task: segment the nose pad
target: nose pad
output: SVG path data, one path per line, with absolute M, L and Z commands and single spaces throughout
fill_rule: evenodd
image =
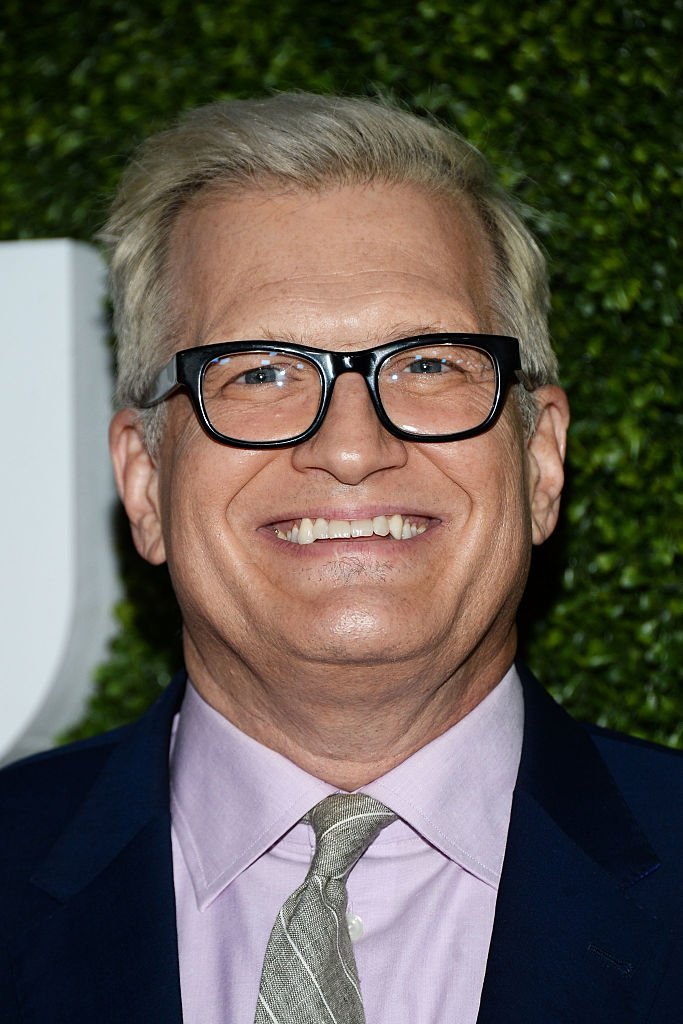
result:
M 293 450 L 293 463 L 298 470 L 318 469 L 328 472 L 343 483 L 356 484 L 375 472 L 403 466 L 407 459 L 407 445 L 386 430 L 379 419 L 365 381 L 357 373 L 346 373 L 337 378 L 327 414 L 321 426 L 314 436 Z

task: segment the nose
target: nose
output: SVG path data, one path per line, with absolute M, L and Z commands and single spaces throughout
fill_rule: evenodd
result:
M 292 450 L 293 465 L 301 471 L 315 469 L 329 473 L 342 483 L 356 485 L 374 473 L 405 465 L 408 454 L 406 444 L 388 432 L 380 422 L 363 379 L 357 373 L 346 373 L 337 379 L 330 405 L 322 425 L 313 437 Z

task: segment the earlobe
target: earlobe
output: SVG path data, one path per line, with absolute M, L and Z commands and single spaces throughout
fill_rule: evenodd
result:
M 123 409 L 116 414 L 111 423 L 109 433 L 109 444 L 117 488 L 128 517 L 135 546 L 140 555 L 152 564 L 157 565 L 165 561 L 165 551 L 161 523 L 157 465 L 147 449 L 138 415 L 134 409 Z
M 566 449 L 566 436 L 570 417 L 567 397 L 561 388 L 553 385 L 541 388 L 534 393 L 538 409 L 536 428 L 527 445 L 528 481 L 533 544 L 541 544 L 551 535 L 557 523 L 564 480 L 564 460 Z

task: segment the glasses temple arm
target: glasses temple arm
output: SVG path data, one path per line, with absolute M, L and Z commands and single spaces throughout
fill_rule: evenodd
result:
M 159 403 L 169 396 L 179 385 L 177 373 L 177 362 L 175 354 L 171 360 L 167 363 L 154 380 L 148 392 L 146 399 L 140 404 L 144 408 L 148 408 Z

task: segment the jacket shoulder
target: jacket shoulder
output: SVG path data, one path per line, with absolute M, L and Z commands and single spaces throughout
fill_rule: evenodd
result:
M 657 780 L 661 785 L 674 787 L 674 791 L 679 792 L 683 786 L 683 751 L 621 732 L 615 732 L 597 725 L 585 726 L 601 755 L 613 771 L 625 779 L 633 779 L 634 785 L 640 779 L 644 785 L 648 785 Z
M 632 774 L 638 777 L 644 771 L 649 780 L 661 774 L 663 783 L 668 780 L 674 785 L 683 786 L 683 750 L 677 749 L 594 725 L 584 726 L 604 759 L 617 771 L 626 775 Z
M 132 726 L 124 726 L 117 729 L 65 745 L 49 749 L 15 761 L 0 769 L 0 808 L 5 809 L 14 799 L 31 800 L 45 792 L 45 787 L 55 795 L 64 787 L 87 785 L 89 770 L 97 770 L 111 751 L 129 731 Z
M 683 751 L 594 726 L 588 729 L 592 739 L 615 781 L 623 798 L 651 837 L 660 855 L 666 858 L 667 850 L 678 860 L 683 844 Z
M 68 821 L 82 803 L 112 752 L 127 735 L 131 727 L 127 726 L 109 733 L 41 753 L 11 764 L 0 771 L 0 876 L 18 882 L 20 876 L 30 874 L 33 867 L 49 850 Z
M 75 820 L 90 834 L 82 834 L 83 849 L 96 846 L 102 832 L 133 821 L 159 803 L 168 804 L 168 751 L 173 719 L 180 706 L 185 688 L 185 672 L 179 672 L 140 720 L 107 733 L 24 759 L 0 771 L 0 888 L 11 902 L 16 897 L 12 891 L 28 881 Z M 81 817 L 88 806 L 91 816 Z

